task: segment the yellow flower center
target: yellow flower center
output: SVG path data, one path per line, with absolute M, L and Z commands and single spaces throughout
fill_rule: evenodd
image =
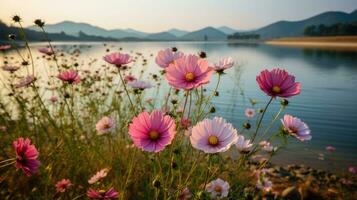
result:
M 186 74 L 185 77 L 186 81 L 190 81 L 189 82 L 194 80 L 195 79 L 195 75 L 191 72 L 190 72 Z
M 222 192 L 222 188 L 221 187 L 217 185 L 218 186 L 215 186 L 214 190 L 216 191 L 214 192 L 221 193 Z
M 273 93 L 278 94 L 281 92 L 281 88 L 278 86 L 274 86 L 272 89 Z
M 103 194 L 107 192 L 104 190 L 101 190 L 97 191 L 101 194 Z
M 217 136 L 213 135 L 212 135 L 208 137 L 208 143 L 213 146 L 214 146 L 218 145 L 219 141 Z
M 149 132 L 149 138 L 152 140 L 157 140 L 159 137 L 159 133 L 156 131 L 153 130 Z

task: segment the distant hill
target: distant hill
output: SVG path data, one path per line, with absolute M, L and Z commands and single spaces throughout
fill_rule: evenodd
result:
M 118 39 L 113 38 L 97 36 L 92 36 L 81 32 L 80 31 L 78 36 L 68 35 L 63 32 L 59 33 L 49 33 L 48 36 L 52 41 L 115 41 Z M 11 34 L 19 35 L 19 29 L 18 27 L 8 26 L 4 23 L 0 21 L 0 41 L 4 41 L 4 42 L 8 41 L 8 35 Z M 29 41 L 45 41 L 45 38 L 42 32 L 34 31 L 36 30 L 24 29 L 25 33 Z
M 207 27 L 202 29 L 188 33 L 181 37 L 180 39 L 185 40 L 189 40 L 202 41 L 206 40 L 210 41 L 217 40 L 225 40 L 227 39 L 227 35 L 221 31 L 212 27 Z
M 80 23 L 69 21 L 64 21 L 59 23 L 53 24 L 46 24 L 45 28 L 47 32 L 52 33 L 57 33 L 64 32 L 69 35 L 76 36 L 78 36 L 79 32 L 81 31 L 86 34 L 96 36 L 117 38 L 132 37 L 142 37 L 146 36 L 146 34 L 142 32 L 134 30 L 135 29 L 125 29 L 127 30 L 117 29 L 109 30 L 96 26 L 86 23 Z M 36 26 L 30 26 L 29 29 L 35 30 L 39 30 L 40 29 Z
M 147 33 L 139 31 L 132 29 L 115 29 L 109 30 L 96 26 L 86 23 L 80 23 L 69 21 L 64 21 L 59 23 L 53 24 L 46 24 L 45 30 L 50 33 L 59 33 L 63 32 L 68 35 L 73 36 L 78 36 L 79 32 L 89 35 L 93 36 L 108 37 L 117 39 L 122 40 L 126 39 L 130 39 L 130 41 L 155 40 L 161 41 L 176 40 L 205 40 L 205 36 L 207 36 L 207 40 L 225 40 L 227 36 L 226 32 L 231 32 L 235 30 L 228 27 L 220 27 L 224 32 L 212 27 L 207 27 L 203 29 L 191 32 L 174 28 L 164 32 L 154 33 Z M 29 29 L 40 31 L 37 26 L 30 26 Z
M 222 27 L 218 27 L 217 29 L 228 35 L 231 34 L 238 32 L 240 32 L 238 30 L 225 26 L 220 26 Z
M 173 34 L 168 32 L 158 32 L 160 33 L 155 33 L 147 35 L 145 38 L 145 39 L 152 40 L 159 40 L 170 41 L 179 39 Z
M 187 31 L 178 29 L 174 28 L 167 31 L 168 32 L 176 36 L 177 37 L 181 37 L 186 34 L 190 32 Z
M 291 22 L 292 21 L 280 21 L 261 28 L 256 30 L 250 33 L 259 34 L 261 38 L 265 39 L 285 37 L 294 37 L 303 36 L 305 28 L 312 25 L 318 25 L 322 24 L 326 25 L 330 25 L 338 23 L 347 23 L 352 22 L 357 20 L 357 10 L 351 13 L 338 12 L 336 11 L 327 12 L 314 16 L 304 20 Z

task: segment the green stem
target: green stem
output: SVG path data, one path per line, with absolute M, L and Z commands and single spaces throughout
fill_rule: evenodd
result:
M 120 78 L 123 85 L 125 91 L 127 95 L 133 111 L 134 111 L 135 115 L 136 113 L 136 111 L 133 103 L 130 97 L 130 95 L 127 89 L 126 84 L 121 74 L 120 68 L 119 70 L 118 68 Z
M 274 98 L 275 97 L 271 97 L 269 101 L 265 107 L 261 116 L 258 122 L 256 129 L 252 138 L 251 141 L 253 143 L 256 137 L 260 127 L 263 119 L 268 107 L 271 103 Z

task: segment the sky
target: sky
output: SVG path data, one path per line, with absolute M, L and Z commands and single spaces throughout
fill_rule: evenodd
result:
M 63 0 L 0 0 L 0 19 L 8 24 L 11 24 L 11 17 L 16 14 L 21 15 L 25 26 L 31 25 L 34 20 L 40 18 L 50 24 L 68 20 L 88 23 L 108 29 L 120 29 L 131 28 L 142 31 L 149 32 L 158 32 L 167 30 L 172 28 L 176 28 L 190 31 L 195 30 L 208 26 L 218 27 L 221 26 L 228 26 L 238 30 L 248 30 L 258 28 L 280 20 L 288 20 L 292 21 L 299 20 L 327 11 L 338 11 L 351 12 L 357 8 L 357 0 L 174 0 Z

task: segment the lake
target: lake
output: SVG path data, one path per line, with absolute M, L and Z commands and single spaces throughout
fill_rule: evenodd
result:
M 357 166 L 357 52 L 351 52 L 270 46 L 261 44 L 234 44 L 210 42 L 125 42 L 123 43 L 110 43 L 106 46 L 101 43 L 56 43 L 57 48 L 69 49 L 74 44 L 81 45 L 83 63 L 89 63 L 88 58 L 97 58 L 99 61 L 89 68 L 97 68 L 104 63 L 101 59 L 106 53 L 106 49 L 117 50 L 122 47 L 124 52 L 142 52 L 148 60 L 148 72 L 158 72 L 158 68 L 150 54 L 155 54 L 161 49 L 175 46 L 181 51 L 188 53 L 206 52 L 211 63 L 222 57 L 232 57 L 237 64 L 234 69 L 229 69 L 223 78 L 219 88 L 219 97 L 212 99 L 216 109 L 216 115 L 224 117 L 238 129 L 242 130 L 242 124 L 247 121 L 244 114 L 244 110 L 251 106 L 248 98 L 256 99 L 258 103 L 255 108 L 262 108 L 269 99 L 259 88 L 255 79 L 261 70 L 277 67 L 283 68 L 296 76 L 296 80 L 302 83 L 302 94 L 289 99 L 290 103 L 285 112 L 300 118 L 308 124 L 311 129 L 312 141 L 302 143 L 294 139 L 289 140 L 290 145 L 276 156 L 273 161 L 280 164 L 302 164 L 314 167 L 345 173 L 349 165 Z M 278 110 L 280 105 L 278 100 L 272 104 L 267 113 L 266 123 Z M 331 154 L 324 149 L 329 145 L 334 146 L 337 150 Z M 207 88 L 212 90 L 216 82 L 215 76 Z M 40 63 L 39 67 L 45 67 L 46 61 L 35 61 Z M 35 43 L 33 49 L 47 44 Z M 92 47 L 87 48 L 88 44 Z

